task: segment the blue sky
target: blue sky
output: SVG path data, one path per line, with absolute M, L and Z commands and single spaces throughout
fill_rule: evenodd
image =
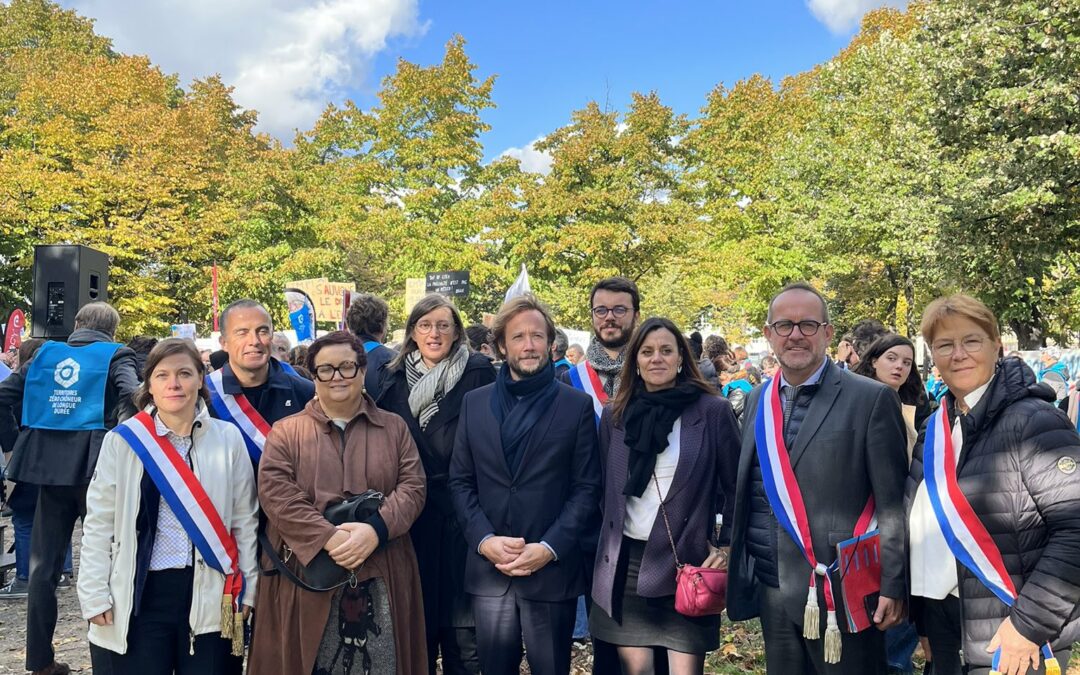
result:
M 570 113 L 593 99 L 623 111 L 633 91 L 658 91 L 661 100 L 679 112 L 695 115 L 712 89 L 721 82 L 729 85 L 756 72 L 776 79 L 808 69 L 837 53 L 850 39 L 863 12 L 877 5 L 902 4 L 901 0 L 813 0 L 621 2 L 525 2 L 402 0 L 188 0 L 62 0 L 62 4 L 96 20 L 98 32 L 113 38 L 116 48 L 126 53 L 146 54 L 165 71 L 178 73 L 184 82 L 216 72 L 235 88 L 239 104 L 260 111 L 260 128 L 289 143 L 294 128 L 308 129 L 325 104 L 350 98 L 366 109 L 374 103 L 380 80 L 393 71 L 399 57 L 425 65 L 439 62 L 446 42 L 455 34 L 463 35 L 479 76 L 497 75 L 493 96 L 497 107 L 484 115 L 492 130 L 482 139 L 489 159 L 511 149 L 526 162 L 538 160 L 525 149 L 533 140 L 568 122 Z

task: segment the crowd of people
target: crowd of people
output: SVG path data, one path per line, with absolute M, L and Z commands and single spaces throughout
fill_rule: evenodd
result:
M 70 541 L 76 519 L 84 520 L 77 591 L 96 673 L 517 674 L 524 658 L 537 675 L 569 674 L 574 635 L 588 626 L 595 674 L 704 673 L 706 654 L 720 646 L 723 605 L 731 621 L 760 619 L 770 675 L 910 673 L 918 645 L 935 675 L 1061 673 L 1080 634 L 1080 448 L 1068 367 L 1051 348 L 1036 369 L 1003 351 L 998 320 L 984 304 L 963 294 L 940 298 L 925 308 L 920 331 L 933 359 L 933 376 L 922 381 L 912 340 L 864 320 L 837 342 L 826 300 L 811 284 L 792 283 L 772 298 L 763 331 L 771 352 L 757 362 L 719 336 L 686 335 L 666 317 L 642 318 L 640 292 L 631 280 L 612 276 L 588 293 L 593 332 L 588 345 L 570 344 L 541 300 L 527 294 L 508 299 L 489 326 L 466 326 L 451 300 L 429 294 L 412 307 L 400 345 L 387 345 L 388 304 L 369 293 L 354 297 L 343 328 L 294 348 L 257 301 L 238 299 L 220 312 L 221 351 L 211 352 L 180 338 L 115 342 L 120 316 L 105 302 L 84 305 L 67 342 L 28 342 L 17 366 L 0 384 L 0 440 L 20 499 L 12 498 L 20 563 L 13 585 L 27 597 L 26 668 L 36 675 L 63 675 L 71 669 L 55 660 L 56 589 L 71 576 Z

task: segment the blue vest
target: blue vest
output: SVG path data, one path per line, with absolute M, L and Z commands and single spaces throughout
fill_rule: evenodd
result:
M 122 345 L 115 343 L 99 342 L 77 347 L 58 342 L 48 342 L 36 352 L 27 373 L 24 388 L 22 411 L 22 426 L 30 428 L 69 431 L 86 431 L 105 428 L 105 396 L 111 359 Z

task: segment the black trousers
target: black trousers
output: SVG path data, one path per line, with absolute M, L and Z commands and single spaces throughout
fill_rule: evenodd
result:
M 52 644 L 57 618 L 57 605 L 56 590 L 75 521 L 85 515 L 86 486 L 40 486 L 31 536 L 26 629 L 26 669 L 32 671 L 44 669 L 54 661 L 55 655 Z
M 519 598 L 513 586 L 500 597 L 473 596 L 478 650 L 481 672 L 485 675 L 519 675 L 523 642 L 530 670 L 533 675 L 568 675 L 570 667 L 571 643 L 577 603 L 576 598 L 562 601 L 549 602 Z
M 824 659 L 824 636 L 816 640 L 808 640 L 802 637 L 802 625 L 790 617 L 784 608 L 779 589 L 763 586 L 760 611 L 765 645 L 767 675 L 884 675 L 887 671 L 884 637 L 884 633 L 874 628 L 856 634 L 842 633 L 842 656 L 840 664 L 827 664 Z
M 434 675 L 437 671 L 437 658 L 441 653 L 442 661 L 442 672 L 446 675 L 479 675 L 480 665 L 475 627 L 456 628 L 452 627 L 439 627 L 435 631 L 426 633 L 429 665 L 429 675 Z
M 962 646 L 959 599 L 951 595 L 942 600 L 922 598 L 912 606 L 918 607 L 921 614 L 918 623 L 922 626 L 930 645 L 935 675 L 963 675 L 963 668 L 960 654 Z
M 118 675 L 222 675 L 227 672 L 232 643 L 213 633 L 191 637 L 189 620 L 193 583 L 193 568 L 148 572 L 141 608 L 137 616 L 132 617 L 127 637 L 128 651 L 123 655 L 92 645 L 93 670 Z
M 931 648 L 933 659 L 934 675 L 988 675 L 991 668 L 980 666 L 965 666 L 961 657 L 962 644 L 960 602 L 958 598 L 951 595 L 942 600 L 921 599 L 918 604 L 921 608 L 921 621 Z M 1054 653 L 1064 673 L 1067 669 L 1068 663 L 1071 655 L 1070 650 L 1063 650 Z M 1031 675 L 1045 675 L 1045 664 L 1040 660 L 1040 668 L 1036 671 L 1027 671 Z

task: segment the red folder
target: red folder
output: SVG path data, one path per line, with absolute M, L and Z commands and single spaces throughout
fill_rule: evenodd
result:
M 837 566 L 841 582 L 841 590 L 848 627 L 851 633 L 861 632 L 873 626 L 872 620 L 881 586 L 880 538 L 879 530 L 873 530 L 863 535 L 840 542 L 837 546 Z

